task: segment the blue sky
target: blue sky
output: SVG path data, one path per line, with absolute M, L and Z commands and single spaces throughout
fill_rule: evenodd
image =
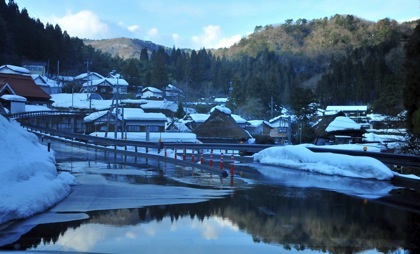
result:
M 246 35 L 254 31 L 255 26 L 282 23 L 287 19 L 294 19 L 305 18 L 309 20 L 326 17 L 330 17 L 336 14 L 351 14 L 372 21 L 387 18 L 395 19 L 400 22 L 420 18 L 420 0 L 286 0 L 158 0 L 59 0 L 13 0 L 21 9 L 26 8 L 31 18 L 39 19 L 44 23 L 57 24 L 71 36 L 92 39 L 103 39 L 119 37 L 135 38 L 143 40 L 149 40 L 155 43 L 169 47 L 200 49 L 204 47 L 209 48 L 229 47 Z

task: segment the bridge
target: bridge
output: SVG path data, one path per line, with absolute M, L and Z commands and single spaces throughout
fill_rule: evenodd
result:
M 121 153 L 130 156 L 134 156 L 138 157 L 145 156 L 151 157 L 158 156 L 160 160 L 197 167 L 197 163 L 191 164 L 186 160 L 182 161 L 171 158 L 162 158 L 162 156 L 149 154 L 148 149 L 172 149 L 182 155 L 187 149 L 192 151 L 188 156 L 192 156 L 195 152 L 197 155 L 203 150 L 217 150 L 224 151 L 225 155 L 230 153 L 235 156 L 235 160 L 243 162 L 252 162 L 252 157 L 243 155 L 256 153 L 264 149 L 274 146 L 266 144 L 247 144 L 225 143 L 164 143 L 144 141 L 139 141 L 99 137 L 60 130 L 57 128 L 41 127 L 37 125 L 31 124 L 26 121 L 20 121 L 22 126 L 35 133 L 41 135 L 47 135 L 61 138 L 67 140 L 77 141 L 81 143 L 117 153 Z M 327 147 L 309 146 L 308 149 L 314 152 L 344 154 L 354 156 L 367 156 L 377 159 L 387 165 L 402 167 L 412 167 L 420 170 L 420 156 L 366 151 L 356 151 L 337 149 L 332 149 Z M 79 118 L 81 113 L 72 112 L 50 111 L 43 111 L 41 112 L 28 112 L 11 115 L 10 118 L 21 119 L 36 118 L 41 116 L 64 115 L 78 115 Z M 138 148 L 146 148 L 146 155 L 139 155 Z M 220 171 L 215 171 L 211 168 L 206 168 L 209 172 L 220 173 Z M 134 147 L 134 152 L 127 151 L 127 147 Z M 125 147 L 124 151 L 117 151 L 117 147 Z M 109 149 L 112 145 L 115 149 Z

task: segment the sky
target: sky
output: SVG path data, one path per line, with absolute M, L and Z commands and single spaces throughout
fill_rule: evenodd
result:
M 72 37 L 78 37 L 82 39 L 105 39 L 121 37 L 140 39 L 153 42 L 157 44 L 169 47 L 197 49 L 229 47 L 242 38 L 253 32 L 256 26 L 274 25 L 283 23 L 287 19 L 295 20 L 302 18 L 309 20 L 328 17 L 338 14 L 350 14 L 371 21 L 375 21 L 385 18 L 390 18 L 402 22 L 420 18 L 420 0 L 354 0 L 350 1 L 338 0 L 298 0 L 294 1 L 278 0 L 215 0 L 211 1 L 183 0 L 121 0 L 117 1 L 105 0 L 14 0 L 21 10 L 26 7 L 30 17 L 41 20 L 45 24 L 57 24 Z

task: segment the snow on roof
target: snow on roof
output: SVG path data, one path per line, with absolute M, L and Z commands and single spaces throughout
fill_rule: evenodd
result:
M 338 116 L 330 123 L 326 129 L 327 132 L 337 131 L 344 130 L 357 130 L 361 129 L 361 125 L 357 123 L 351 119 L 347 117 L 342 116 Z
M 209 114 L 204 114 L 199 113 L 195 114 L 189 114 L 189 115 L 194 122 L 198 123 L 202 123 L 206 121 L 210 116 Z
M 247 120 L 246 120 L 240 116 L 235 114 L 231 114 L 232 118 L 234 119 L 236 123 L 240 124 L 247 123 Z
M 88 77 L 96 79 L 101 79 L 105 78 L 101 75 L 95 72 L 87 72 L 89 73 L 84 73 L 80 74 L 73 78 L 76 80 L 82 80 L 87 78 Z
M 83 87 L 97 86 L 103 83 L 108 83 L 112 86 L 128 86 L 128 84 L 126 80 L 119 78 L 121 79 L 111 78 L 103 78 L 101 79 L 97 79 L 89 81 L 85 81 L 87 82 L 83 83 Z
M 167 120 L 165 115 L 161 113 L 145 113 L 143 109 L 139 108 L 124 108 L 124 119 L 127 120 L 156 120 L 165 121 Z M 121 120 L 121 115 L 120 118 Z
M 7 101 L 24 102 L 28 101 L 27 100 L 26 98 L 18 95 L 15 95 L 5 94 L 0 97 L 0 98 Z
M 367 106 L 327 106 L 326 111 L 367 111 Z
M 38 86 L 58 87 L 60 86 L 61 82 L 50 79 L 48 77 L 39 75 L 40 74 L 32 74 L 31 76 L 32 78 Z
M 11 74 L 29 75 L 30 75 L 30 71 L 27 69 L 22 67 L 11 65 L 4 65 L 0 66 L 0 73 Z
M 270 127 L 271 127 L 271 124 L 268 122 L 264 120 L 248 120 L 250 121 L 246 121 L 252 126 L 254 127 L 261 126 L 259 125 L 265 124 Z
M 163 92 L 159 89 L 154 87 L 146 87 L 142 89 L 142 92 L 149 91 L 153 92 L 154 93 L 161 93 Z
M 96 120 L 97 119 L 98 119 L 107 114 L 108 111 L 106 110 L 104 111 L 102 111 L 94 112 L 90 114 L 85 117 L 84 118 L 84 122 L 92 122 Z
M 215 98 L 214 101 L 216 103 L 226 103 L 228 100 L 228 98 Z
M 165 109 L 175 112 L 177 111 L 178 107 L 177 103 L 173 102 L 174 101 L 160 100 L 147 100 L 143 99 L 142 102 L 146 102 L 140 106 L 144 109 Z
M 216 109 L 228 115 L 232 114 L 231 110 L 229 108 L 222 106 L 217 106 L 213 107 L 210 111 L 211 114 L 215 109 L 216 111 Z
M 59 94 L 52 94 L 51 96 L 54 103 L 51 105 L 56 108 L 67 108 L 86 109 L 93 108 L 91 109 L 102 110 L 110 108 L 112 100 L 99 100 L 95 99 L 89 100 L 89 94 L 85 93 L 75 93 L 73 94 L 61 93 Z

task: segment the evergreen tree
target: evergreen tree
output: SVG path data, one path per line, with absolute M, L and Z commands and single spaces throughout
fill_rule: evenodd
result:
M 407 127 L 409 131 L 410 131 L 418 137 L 420 137 L 420 70 L 420 24 L 418 24 L 415 29 L 411 37 L 408 41 L 406 47 L 406 60 L 405 64 L 406 72 L 406 77 L 404 91 L 404 105 L 407 112 Z

